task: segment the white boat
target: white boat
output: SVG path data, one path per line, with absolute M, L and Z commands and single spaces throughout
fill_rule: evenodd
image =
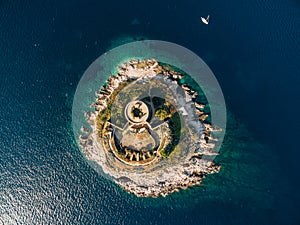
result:
M 209 24 L 209 20 L 210 16 L 208 14 L 207 18 L 201 17 L 202 22 L 207 25 Z

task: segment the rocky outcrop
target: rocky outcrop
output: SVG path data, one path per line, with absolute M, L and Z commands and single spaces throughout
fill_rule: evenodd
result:
M 218 154 L 213 151 L 218 140 L 213 133 L 220 132 L 219 128 L 213 126 L 207 121 L 209 114 L 205 112 L 206 104 L 196 101 L 198 94 L 193 88 L 180 82 L 185 76 L 174 70 L 169 66 L 162 66 L 154 59 L 139 60 L 133 59 L 117 67 L 118 73 L 109 77 L 106 86 L 101 87 L 95 94 L 97 100 L 90 105 L 95 111 L 85 113 L 86 120 L 91 126 L 92 131 L 86 128 L 82 128 L 82 134 L 79 138 L 79 142 L 87 158 L 95 161 L 102 166 L 103 171 L 113 177 L 117 183 L 127 191 L 138 196 L 150 197 L 164 196 L 180 189 L 184 189 L 190 186 L 201 184 L 203 178 L 210 174 L 219 172 L 220 166 L 204 158 L 203 156 L 214 156 Z M 191 125 L 197 127 L 192 118 L 198 118 L 198 123 L 202 124 L 201 129 L 197 131 L 201 135 L 197 140 L 191 133 L 190 141 L 194 142 L 189 145 L 186 151 L 191 151 L 184 154 L 185 158 L 177 163 L 172 163 L 171 158 L 176 156 L 170 156 L 170 161 L 158 158 L 153 166 L 151 164 L 137 170 L 131 168 L 125 161 L 132 161 L 139 163 L 152 157 L 151 153 L 157 155 L 157 152 L 148 153 L 136 152 L 129 150 L 125 151 L 125 158 L 124 162 L 120 161 L 110 149 L 110 141 L 112 138 L 111 130 L 105 130 L 106 134 L 99 138 L 97 123 L 98 114 L 107 108 L 109 101 L 115 90 L 119 88 L 121 84 L 145 78 L 151 78 L 158 74 L 162 74 L 166 79 L 170 79 L 175 88 L 180 85 L 185 96 L 181 101 L 186 101 L 188 106 L 194 108 L 195 115 L 191 115 L 193 111 L 189 108 L 180 108 L 181 114 L 185 117 L 187 121 L 191 121 Z M 104 126 L 106 121 L 101 121 Z M 112 129 L 110 126 L 106 128 Z

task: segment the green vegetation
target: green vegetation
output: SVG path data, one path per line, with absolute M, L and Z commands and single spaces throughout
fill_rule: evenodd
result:
M 178 112 L 177 112 L 175 113 L 174 113 L 170 119 L 170 123 L 168 124 L 170 124 L 171 134 L 173 135 L 173 139 L 180 141 L 179 140 L 181 132 L 181 122 L 180 117 Z
M 169 153 L 168 154 L 164 148 L 160 153 L 161 157 L 166 158 L 168 157 Z
M 162 120 L 164 120 L 169 117 L 169 113 L 164 109 L 159 109 L 155 112 L 155 116 L 161 119 Z
M 165 148 L 160 151 L 160 155 L 164 158 L 168 157 L 174 150 L 178 143 L 179 143 L 181 132 L 181 121 L 180 116 L 175 107 L 169 102 L 164 99 L 158 97 L 154 97 L 152 100 L 155 110 L 155 116 L 162 120 L 167 120 L 169 124 L 170 132 L 170 133 L 172 140 Z
M 110 112 L 110 108 L 107 107 L 107 108 L 100 112 L 97 118 L 97 123 L 98 133 L 100 137 L 103 137 L 103 133 L 102 132 L 105 124 L 108 119 L 109 121 L 111 113 Z
M 128 81 L 123 81 L 125 82 L 120 83 L 118 87 L 113 92 L 107 102 L 107 107 L 103 110 L 99 112 L 97 119 L 97 123 L 98 133 L 100 137 L 103 137 L 103 129 L 106 122 L 106 121 L 110 120 L 111 116 L 111 112 L 112 106 L 116 98 L 116 97 L 121 90 L 128 84 Z
M 166 119 L 171 117 L 174 112 L 176 111 L 174 107 L 168 102 L 164 99 L 157 97 L 155 97 L 152 99 L 155 110 L 155 116 L 161 119 L 162 120 L 166 120 Z
M 169 120 L 169 125 L 171 133 L 172 139 L 172 140 L 160 153 L 161 156 L 165 158 L 169 156 L 175 149 L 179 142 L 181 133 L 181 120 L 178 112 L 174 112 L 176 113 L 173 113 Z

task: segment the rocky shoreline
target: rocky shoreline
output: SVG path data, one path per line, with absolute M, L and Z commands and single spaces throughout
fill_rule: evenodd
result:
M 180 84 L 180 80 L 185 76 L 165 65 L 161 65 L 154 59 L 147 59 L 145 60 L 131 60 L 117 67 L 118 73 L 109 77 L 106 86 L 101 87 L 95 94 L 97 98 L 95 102 L 90 105 L 94 110 L 91 112 L 85 112 L 86 121 L 90 124 L 92 131 L 86 128 L 82 127 L 79 142 L 82 149 L 88 159 L 95 161 L 102 167 L 103 171 L 111 176 L 125 190 L 138 196 L 149 197 L 165 196 L 180 189 L 185 189 L 190 186 L 200 185 L 202 180 L 209 174 L 216 173 L 220 171 L 220 166 L 215 164 L 210 158 L 219 154 L 214 151 L 215 144 L 218 140 L 214 135 L 215 131 L 219 133 L 220 129 L 213 126 L 206 120 L 209 116 L 204 110 L 207 104 L 196 102 L 198 93 L 190 87 L 185 84 Z M 128 165 L 124 165 L 113 157 L 109 150 L 104 148 L 98 133 L 100 128 L 97 125 L 97 120 L 99 113 L 106 109 L 111 98 L 115 90 L 120 89 L 124 83 L 132 81 L 156 76 L 158 74 L 162 74 L 174 84 L 180 86 L 185 94 L 185 101 L 194 107 L 197 116 L 203 128 L 199 139 L 192 142 L 186 138 L 186 142 L 191 142 L 187 149 L 189 153 L 184 153 L 181 161 L 175 164 L 171 159 L 163 159 L 156 165 L 145 167 L 143 171 L 133 171 Z M 189 120 L 189 109 L 182 109 L 182 115 Z
M 196 185 L 200 185 L 203 179 L 209 174 L 218 173 L 220 170 L 221 166 L 214 164 L 210 162 L 207 162 L 207 170 L 200 169 L 199 163 L 195 157 L 192 164 L 185 167 L 178 168 L 177 172 L 173 172 L 171 177 L 164 181 L 158 181 L 157 183 L 150 186 L 142 185 L 138 185 L 130 180 L 128 180 L 121 178 L 116 179 L 116 183 L 123 187 L 127 191 L 141 197 L 155 197 L 162 196 L 164 197 L 174 192 L 178 192 L 181 189 L 186 189 L 189 187 Z

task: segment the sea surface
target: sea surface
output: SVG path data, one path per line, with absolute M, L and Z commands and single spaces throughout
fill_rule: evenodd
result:
M 300 4 L 299 0 L 208 1 L 190 0 L 138 1 L 54 0 L 32 1 L 16 0 L 0 0 L 0 224 L 170 224 L 174 225 L 193 224 L 290 224 L 300 224 L 299 146 L 300 80 Z M 222 166 L 221 173 L 208 176 L 201 187 L 195 187 L 161 198 L 138 198 L 125 192 L 117 185 L 97 173 L 87 161 L 76 144 L 72 129 L 72 103 L 77 84 L 84 72 L 94 60 L 111 48 L 131 41 L 144 39 L 162 40 L 179 44 L 195 52 L 209 65 L 219 82 L 224 94 L 228 110 L 228 129 L 220 154 L 216 159 Z M 200 20 L 200 16 L 211 15 L 210 25 L 206 26 Z

